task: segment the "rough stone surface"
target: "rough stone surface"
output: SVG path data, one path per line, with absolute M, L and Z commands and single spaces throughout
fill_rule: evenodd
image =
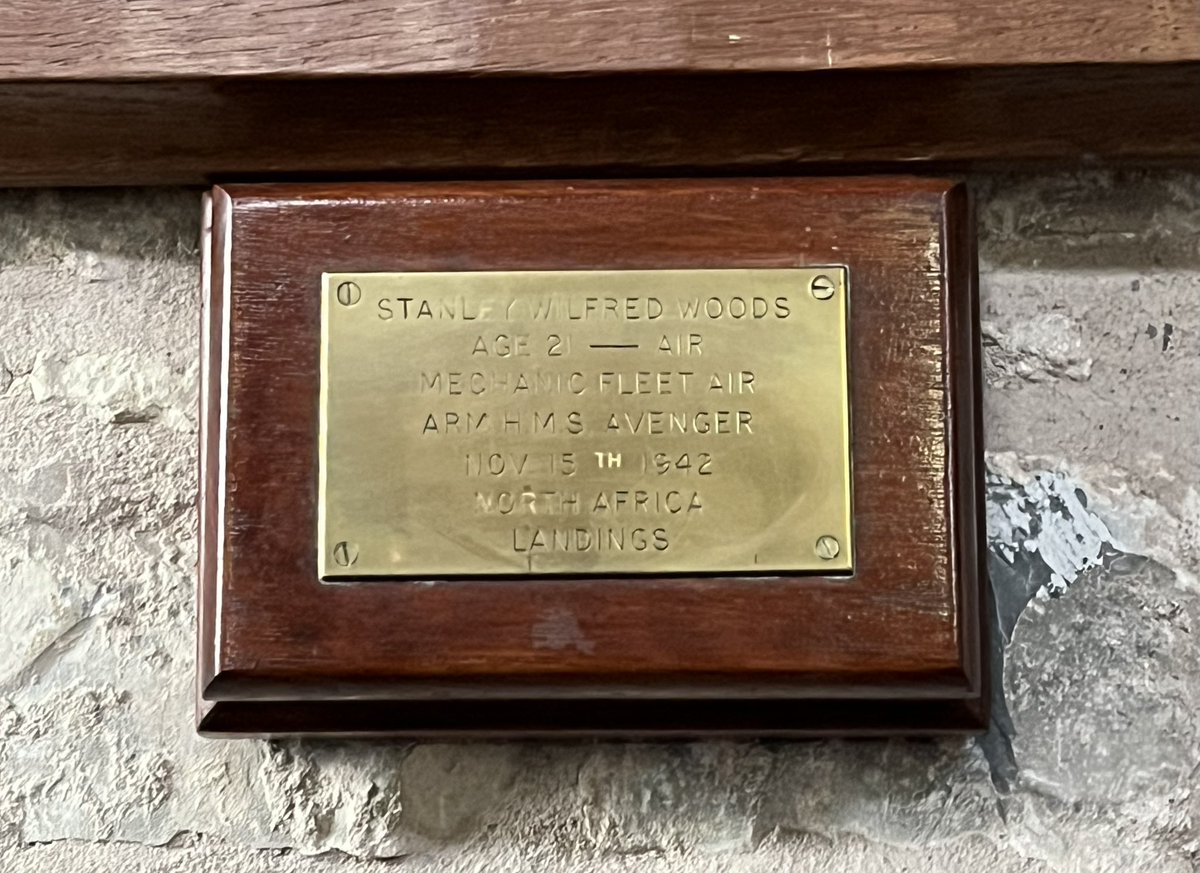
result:
M 1200 401 L 1200 175 L 1087 173 L 974 179 L 979 201 L 988 442 L 990 568 L 996 591 L 997 705 L 994 729 L 982 740 L 785 743 L 423 745 L 199 740 L 192 730 L 198 279 L 198 196 L 181 191 L 23 192 L 0 194 L 0 871 L 371 871 L 391 859 L 412 870 L 717 871 L 1192 871 L 1200 867 L 1200 800 L 1193 791 L 1200 768 L 1200 552 Z

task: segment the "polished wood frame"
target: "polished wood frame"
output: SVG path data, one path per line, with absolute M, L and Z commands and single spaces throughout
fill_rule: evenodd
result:
M 207 201 L 199 614 L 199 728 L 204 734 L 386 734 L 420 736 L 642 735 L 646 736 L 931 733 L 981 729 L 986 721 L 981 427 L 974 238 L 966 190 L 950 181 L 882 178 L 232 186 L 215 189 Z M 321 271 L 780 267 L 845 262 L 851 270 L 851 350 L 856 573 L 845 577 L 553 579 L 320 584 L 315 566 L 319 289 Z

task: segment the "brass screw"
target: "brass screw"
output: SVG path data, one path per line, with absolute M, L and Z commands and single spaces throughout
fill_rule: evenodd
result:
M 816 540 L 815 549 L 816 554 L 823 560 L 831 560 L 837 557 L 840 552 L 840 543 L 835 537 L 828 535 L 823 535 Z
M 334 560 L 339 566 L 348 567 L 356 563 L 359 552 L 357 545 L 344 541 L 340 541 L 334 546 L 333 553 Z
M 810 286 L 810 290 L 814 298 L 821 300 L 828 300 L 834 295 L 835 289 L 835 282 L 828 276 L 823 274 L 815 277 L 812 281 Z
M 336 290 L 336 295 L 338 302 L 344 306 L 352 306 L 356 304 L 361 300 L 362 294 L 361 288 L 357 283 L 350 281 L 346 281 L 339 284 Z

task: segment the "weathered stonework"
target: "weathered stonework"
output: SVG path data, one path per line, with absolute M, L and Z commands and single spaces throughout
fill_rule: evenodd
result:
M 987 390 L 990 564 L 997 595 L 999 701 L 993 731 L 982 740 L 779 743 L 437 745 L 199 740 L 192 731 L 198 280 L 198 196 L 181 191 L 25 192 L 0 193 L 0 870 L 252 871 L 374 870 L 383 858 L 405 857 L 402 869 L 493 870 L 763 871 L 800 870 L 1192 871 L 1200 864 L 1200 801 L 1192 791 L 1200 769 L 1200 497 L 1200 175 L 1090 174 L 978 178 Z

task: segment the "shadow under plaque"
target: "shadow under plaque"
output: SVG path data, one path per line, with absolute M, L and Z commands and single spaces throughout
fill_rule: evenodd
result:
M 878 178 L 228 186 L 206 197 L 198 723 L 205 735 L 610 736 L 785 735 L 967 732 L 985 727 L 979 362 L 973 226 L 964 188 L 945 180 Z

